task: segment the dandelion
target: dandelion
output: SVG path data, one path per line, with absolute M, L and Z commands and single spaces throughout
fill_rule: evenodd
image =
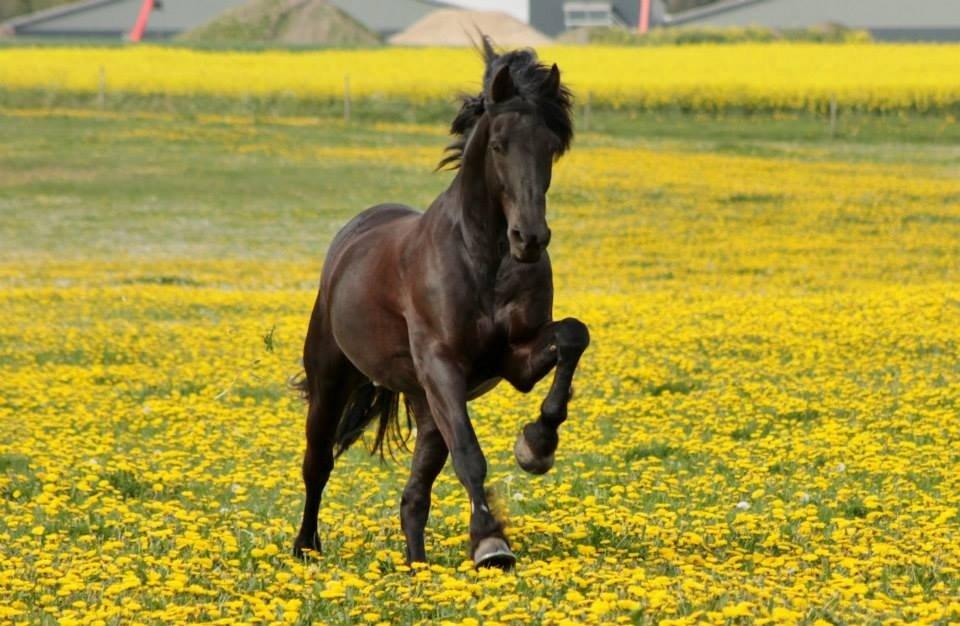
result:
M 78 241 L 70 261 L 42 258 L 27 242 L 0 263 L 0 546 L 0 621 L 82 623 L 471 623 L 827 623 L 955 622 L 960 619 L 957 458 L 960 320 L 956 286 L 960 280 L 960 183 L 950 165 L 931 156 L 877 162 L 858 148 L 854 163 L 836 151 L 802 146 L 768 157 L 588 139 L 556 166 L 550 198 L 558 318 L 575 313 L 589 323 L 594 341 L 584 358 L 552 473 L 536 478 L 518 472 L 511 450 L 519 428 L 538 415 L 544 384 L 525 396 L 504 385 L 469 405 L 487 459 L 489 482 L 507 485 L 508 537 L 520 560 L 516 573 L 476 572 L 467 556 L 469 510 L 450 464 L 436 481 L 426 539 L 430 565 L 406 566 L 397 500 L 409 476 L 409 459 L 381 464 L 358 445 L 337 461 L 319 513 L 322 550 L 301 563 L 288 555 L 303 499 L 299 457 L 303 449 L 303 407 L 284 385 L 296 368 L 319 262 L 292 245 L 268 255 L 262 248 L 263 222 L 237 210 L 228 236 L 253 242 L 236 258 L 215 251 L 110 261 Z M 420 126 L 398 130 L 395 143 L 307 146 L 295 126 L 103 116 L 85 136 L 101 158 L 115 141 L 148 141 L 149 149 L 195 149 L 247 159 L 238 147 L 274 152 L 291 169 L 329 164 L 378 172 L 398 187 L 429 169 L 437 154 L 438 133 Z M 20 187 L 10 175 L 2 202 L 32 206 L 35 183 Z M 863 101 L 920 93 L 901 83 L 899 92 L 863 92 Z M 334 228 L 317 216 L 315 248 Z M 275 328 L 272 352 L 263 349 L 264 328 Z M 53 198 L 81 214 L 67 199 L 65 182 Z M 13 70 L 0 50 L 0 74 Z M 764 90 L 742 98 L 772 98 Z M 40 141 L 28 160 L 39 162 Z

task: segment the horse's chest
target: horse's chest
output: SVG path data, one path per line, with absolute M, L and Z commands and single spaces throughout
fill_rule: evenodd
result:
M 483 305 L 474 310 L 472 316 L 467 322 L 467 328 L 469 337 L 467 351 L 475 362 L 497 357 L 493 356 L 502 351 L 507 344 L 507 336 L 504 329 L 498 324 L 497 309 L 492 301 L 482 303 Z
M 475 342 L 482 351 L 486 349 L 493 343 L 497 342 L 499 333 L 496 322 L 495 313 L 492 306 L 489 311 L 484 311 L 476 318 L 473 331 L 475 338 Z

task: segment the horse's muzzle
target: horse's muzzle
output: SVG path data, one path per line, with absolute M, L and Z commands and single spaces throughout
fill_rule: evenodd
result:
M 511 253 L 514 259 L 522 263 L 533 263 L 538 261 L 544 249 L 548 246 L 551 236 L 551 231 L 545 226 L 541 229 L 534 229 L 527 231 L 516 228 L 510 228 L 508 235 Z

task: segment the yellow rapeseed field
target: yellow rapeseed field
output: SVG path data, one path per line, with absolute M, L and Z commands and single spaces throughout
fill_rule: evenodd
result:
M 58 240 L 51 216 L 33 215 L 57 241 L 49 254 L 23 239 L 0 257 L 0 621 L 71 624 L 235 623 L 424 624 L 945 624 L 960 621 L 960 290 L 960 184 L 954 167 L 933 163 L 878 162 L 853 153 L 845 160 L 813 149 L 776 158 L 587 139 L 557 166 L 550 210 L 560 315 L 575 314 L 591 326 L 594 341 L 585 358 L 554 471 L 543 477 L 526 476 L 513 462 L 511 448 L 519 427 L 534 415 L 543 386 L 527 397 L 503 388 L 471 405 L 519 564 L 516 573 L 474 572 L 466 554 L 467 502 L 448 467 L 438 483 L 426 541 L 432 564 L 412 572 L 404 565 L 398 506 L 408 460 L 380 465 L 358 447 L 342 458 L 328 486 L 321 515 L 326 555 L 305 565 L 288 556 L 301 505 L 302 406 L 284 386 L 296 367 L 324 244 L 319 234 L 310 256 L 297 246 L 266 248 L 270 225 L 236 208 L 229 234 L 209 226 L 206 243 L 154 241 L 133 254 L 109 243 L 156 212 L 156 197 L 130 196 L 148 209 L 128 214 L 89 207 L 79 220 L 69 196 L 97 177 L 121 185 L 98 159 L 129 144 L 147 146 L 125 167 L 145 178 L 158 171 L 176 201 L 191 170 L 167 176 L 155 154 L 215 148 L 221 173 L 253 157 L 291 169 L 316 161 L 408 182 L 426 179 L 444 141 L 428 128 L 378 128 L 404 144 L 306 140 L 305 129 L 115 118 L 81 129 L 90 156 L 40 166 L 47 143 L 27 131 L 22 170 L 0 172 L 0 202 L 44 206 L 78 228 L 114 222 L 119 233 Z M 304 233 L 325 233 L 318 216 L 276 212 L 293 243 Z M 90 53 L 90 63 L 155 54 L 196 54 L 151 50 Z M 12 192 L 46 177 L 60 182 L 28 196 Z M 225 237 L 243 244 L 231 255 L 212 245 Z M 196 205 L 157 228 L 176 228 Z
M 960 45 L 824 44 L 780 43 L 776 44 L 698 45 L 671 47 L 559 47 L 540 50 L 542 57 L 559 63 L 569 84 L 583 97 L 589 93 L 594 104 L 634 108 L 679 108 L 701 111 L 736 109 L 787 110 L 824 110 L 833 98 L 843 107 L 869 111 L 919 110 L 956 110 L 960 104 Z M 124 48 L 0 48 L 0 88 L 92 93 L 100 89 L 102 75 L 108 90 L 121 93 L 253 97 L 279 97 L 327 100 L 341 98 L 347 75 L 355 98 L 397 98 L 418 102 L 449 99 L 454 92 L 476 89 L 475 80 L 464 80 L 481 74 L 479 56 L 470 49 L 387 49 L 304 52 L 213 52 L 147 46 Z

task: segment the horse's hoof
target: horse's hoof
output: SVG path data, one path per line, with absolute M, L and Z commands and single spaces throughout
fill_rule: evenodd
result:
M 497 568 L 507 572 L 515 566 L 516 559 L 505 540 L 499 537 L 488 537 L 480 541 L 474 553 L 474 561 L 476 569 L 485 568 Z
M 539 475 L 545 474 L 553 467 L 554 461 L 554 453 L 543 457 L 537 456 L 530 447 L 526 440 L 525 435 L 521 432 L 517 438 L 514 450 L 516 460 L 521 468 L 525 471 L 532 474 Z
M 319 554 L 321 551 L 319 537 L 315 534 L 312 539 L 305 539 L 298 536 L 295 541 L 292 552 L 294 557 L 303 560 L 307 558 L 305 550 L 309 550 Z

